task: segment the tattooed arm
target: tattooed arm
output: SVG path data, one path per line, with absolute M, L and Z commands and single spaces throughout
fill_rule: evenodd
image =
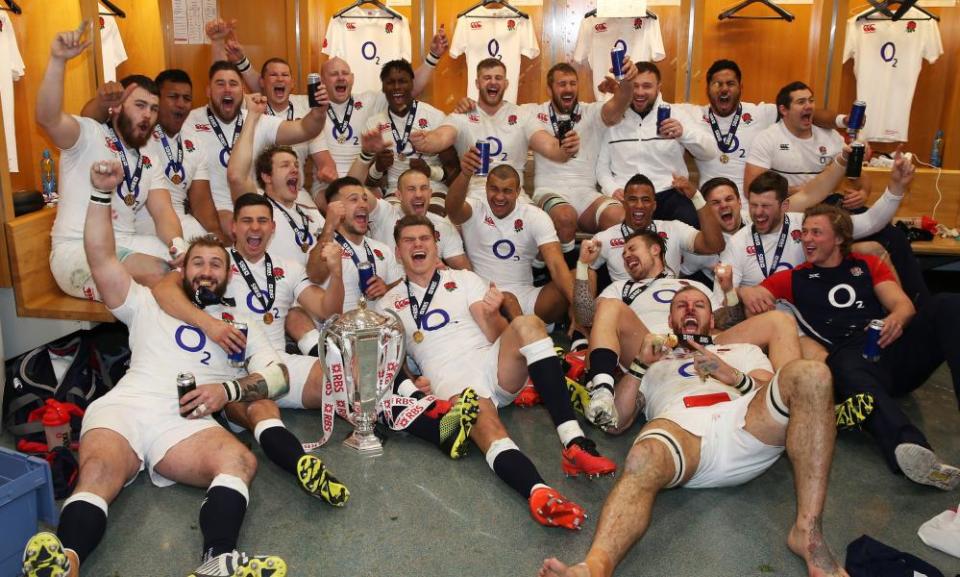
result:
M 746 312 L 742 302 L 738 302 L 736 305 L 724 307 L 714 311 L 714 318 L 715 328 L 720 331 L 725 330 L 745 320 L 746 318 Z
M 582 242 L 573 288 L 573 296 L 574 314 L 577 324 L 585 328 L 591 327 L 595 312 L 596 274 L 590 266 L 599 257 L 599 241 L 591 240 Z

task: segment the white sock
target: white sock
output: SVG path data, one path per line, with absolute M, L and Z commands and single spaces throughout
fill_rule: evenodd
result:
M 563 446 L 566 447 L 574 438 L 585 436 L 583 431 L 579 424 L 576 420 L 571 420 L 560 424 L 557 428 L 557 432 Z
M 918 535 L 925 544 L 955 557 L 960 557 L 960 514 L 948 509 L 922 524 L 918 531 Z
M 296 342 L 299 349 L 303 355 L 309 355 L 314 346 L 318 346 L 320 335 L 318 329 L 312 329 Z
M 255 439 L 259 444 L 262 433 L 266 430 L 273 427 L 283 427 L 285 426 L 280 419 L 265 419 L 257 424 L 253 432 Z

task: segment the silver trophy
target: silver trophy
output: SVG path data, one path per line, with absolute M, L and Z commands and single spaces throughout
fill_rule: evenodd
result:
M 400 368 L 404 357 L 404 330 L 400 318 L 390 310 L 386 316 L 368 309 L 365 299 L 361 299 L 358 308 L 338 316 L 331 317 L 322 327 L 319 342 L 319 354 L 328 383 L 334 381 L 333 369 L 327 361 L 327 349 L 335 347 L 340 352 L 347 395 L 351 402 L 354 431 L 343 443 L 366 456 L 380 456 L 383 451 L 381 442 L 374 434 L 378 404 L 392 391 L 393 377 Z

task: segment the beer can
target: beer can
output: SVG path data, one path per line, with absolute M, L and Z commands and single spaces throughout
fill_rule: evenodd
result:
M 569 115 L 558 115 L 557 120 L 557 125 L 556 136 L 561 142 L 567 134 L 573 130 L 573 121 Z
M 880 359 L 881 353 L 881 349 L 879 345 L 880 334 L 884 326 L 884 321 L 881 319 L 875 319 L 870 321 L 867 330 L 867 337 L 862 356 L 865 359 L 872 362 L 876 362 Z
M 245 345 L 239 352 L 233 353 L 228 353 L 227 359 L 230 366 L 232 367 L 239 368 L 244 367 L 245 361 Z M 247 324 L 242 322 L 232 321 L 233 326 L 243 333 L 244 337 L 246 338 L 248 334 L 248 328 Z
M 861 142 L 853 142 L 851 145 L 851 151 L 848 159 L 845 173 L 847 178 L 854 179 L 859 178 L 861 175 L 865 152 L 865 144 Z
M 623 70 L 623 66 L 626 55 L 626 48 L 622 46 L 612 48 L 611 53 L 611 61 L 613 74 L 616 80 L 621 80 L 626 76 Z
M 478 140 L 476 143 L 476 148 L 478 149 L 480 157 L 480 166 L 476 173 L 477 176 L 487 176 L 490 168 L 490 153 L 491 145 L 489 141 L 485 140 Z
M 367 261 L 359 262 L 357 266 L 359 279 L 359 286 L 361 294 L 365 294 L 369 281 L 374 277 L 374 271 L 373 264 Z
M 196 389 L 196 382 L 194 374 L 187 372 L 177 374 L 177 385 L 178 399 L 182 400 L 187 393 Z M 180 414 L 184 417 L 184 413 Z
M 847 131 L 849 136 L 855 138 L 859 130 L 863 128 L 865 121 L 866 101 L 858 100 L 853 103 L 850 113 L 847 118 Z
M 314 72 L 307 74 L 307 93 L 309 105 L 312 108 L 320 106 L 315 97 L 315 93 L 321 81 L 321 77 L 319 73 Z
M 671 117 L 671 108 L 669 104 L 659 104 L 657 111 L 657 124 L 656 126 L 658 134 L 660 132 L 662 123 Z

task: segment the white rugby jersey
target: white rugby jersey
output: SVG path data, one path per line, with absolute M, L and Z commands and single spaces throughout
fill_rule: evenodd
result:
M 562 163 L 551 160 L 535 152 L 534 157 L 535 164 L 534 185 L 536 189 L 544 188 L 556 190 L 560 188 L 566 191 L 576 192 L 583 190 L 596 191 L 596 168 L 602 134 L 606 127 L 601 116 L 602 103 L 579 103 L 571 117 L 574 122 L 574 131 L 580 136 L 580 147 L 576 156 Z M 538 130 L 543 130 L 556 137 L 551 118 L 551 105 L 549 101 L 541 104 L 527 104 L 522 106 L 526 111 L 534 128 L 530 128 L 531 135 Z
M 816 126 L 812 127 L 813 134 L 810 138 L 802 139 L 793 135 L 781 121 L 769 127 L 756 136 L 748 153 L 747 162 L 764 169 L 771 169 L 785 177 L 790 186 L 799 186 L 814 178 L 818 174 L 823 171 L 842 149 L 844 142 L 843 138 L 836 130 L 823 128 Z
M 268 104 L 266 115 L 279 117 L 284 120 L 299 120 L 305 117 L 310 111 L 309 100 L 307 94 L 290 94 L 287 109 L 274 111 Z M 306 170 L 306 159 L 312 154 L 328 150 L 325 137 L 322 132 L 312 140 L 296 144 L 292 146 L 298 157 L 300 173 L 300 185 L 303 186 Z
M 700 282 L 692 280 L 669 278 L 656 278 L 636 281 L 625 291 L 629 294 L 635 294 L 644 287 L 628 306 L 632 309 L 650 332 L 658 334 L 670 333 L 669 316 L 670 306 L 676 293 L 684 287 L 692 286 L 700 290 L 711 299 L 712 309 L 716 310 L 722 307 L 722 302 L 712 295 L 712 291 Z M 614 281 L 603 290 L 598 298 L 604 298 L 617 300 L 624 302 L 624 294 L 628 281 Z
M 660 220 L 653 220 L 650 229 L 655 231 L 664 239 L 666 246 L 666 252 L 664 256 L 664 265 L 675 275 L 679 274 L 681 262 L 685 255 L 694 253 L 694 245 L 698 230 L 685 223 L 675 220 L 664 221 Z M 634 231 L 622 222 L 596 234 L 593 239 L 600 241 L 600 253 L 597 259 L 591 266 L 594 270 L 599 269 L 606 262 L 611 279 L 617 281 L 625 281 L 630 280 L 630 274 L 626 271 L 623 259 L 623 249 L 626 237 Z
M 331 17 L 328 23 L 321 51 L 330 57 L 339 57 L 346 61 L 354 74 L 354 83 L 353 90 L 358 93 L 366 91 L 379 91 L 381 87 L 379 74 L 383 64 L 396 59 L 412 60 L 412 53 L 409 23 L 406 17 L 396 18 L 374 18 L 368 17 L 383 15 L 379 9 L 366 9 L 355 6 L 339 17 Z
M 119 160 L 121 153 L 114 144 L 106 125 L 89 118 L 75 116 L 80 128 L 78 139 L 71 148 L 62 150 L 59 163 L 60 197 L 55 221 L 52 230 L 52 241 L 82 240 L 87 208 L 93 188 L 90 178 L 90 168 L 94 162 L 106 160 Z M 119 194 L 114 193 L 112 199 L 113 227 L 118 243 L 122 244 L 122 236 L 135 234 L 135 223 L 137 212 L 148 212 L 145 206 L 150 190 L 163 188 L 164 179 L 161 160 L 155 157 L 149 145 L 137 152 L 124 145 L 123 150 L 132 179 L 136 170 L 138 157 L 142 157 L 142 168 L 134 206 L 127 206 Z M 120 189 L 125 197 L 131 195 L 125 178 Z
M 149 150 L 150 158 L 155 159 L 162 174 L 162 188 L 169 191 L 174 210 L 180 218 L 186 215 L 186 204 L 189 187 L 194 180 L 209 180 L 208 170 L 203 151 L 198 147 L 199 141 L 189 138 L 184 139 L 182 131 L 174 137 L 167 136 L 158 124 L 145 150 Z M 136 229 L 138 234 L 156 234 L 154 221 L 147 210 L 137 212 Z M 182 162 L 179 171 L 176 166 L 179 155 L 178 150 L 182 150 Z M 180 183 L 175 183 L 170 179 L 179 176 Z M 167 147 L 163 145 L 162 137 L 166 138 Z
M 18 164 L 16 138 L 14 90 L 13 83 L 24 75 L 25 67 L 17 42 L 16 34 L 11 20 L 6 11 L 2 11 L 0 15 L 0 64 L 4 68 L 0 73 L 0 103 L 2 103 L 3 115 L 2 120 L 6 143 L 9 172 L 18 172 Z
M 611 18 L 589 17 L 581 22 L 573 58 L 573 62 L 588 63 L 592 71 L 592 86 L 596 100 L 602 102 L 610 99 L 612 94 L 598 92 L 597 88 L 610 73 L 612 65 L 611 52 L 614 47 L 624 47 L 633 62 L 651 61 L 658 62 L 666 57 L 659 20 L 645 17 L 629 17 Z
M 701 184 L 714 177 L 725 177 L 735 181 L 744 206 L 747 202 L 747 195 L 743 185 L 744 170 L 753 141 L 761 132 L 775 123 L 777 119 L 777 109 L 774 104 L 762 103 L 757 104 L 742 102 L 741 116 L 733 137 L 728 137 L 736 112 L 726 117 L 714 115 L 722 138 L 729 138 L 726 152 L 722 149 L 715 136 L 709 117 L 710 105 L 675 104 L 674 108 L 679 108 L 688 114 L 694 121 L 690 126 L 684 126 L 684 130 L 693 130 L 704 134 L 709 141 L 713 142 L 717 155 L 708 159 L 695 158 Z
M 496 283 L 498 287 L 505 289 L 516 286 L 528 288 L 533 285 L 532 263 L 539 251 L 539 247 L 547 243 L 559 241 L 554 225 L 546 213 L 532 204 L 518 202 L 514 210 L 503 219 L 495 217 L 486 200 L 467 198 L 473 214 L 461 227 L 467 253 L 477 274 Z
M 933 64 L 943 52 L 943 48 L 938 23 L 912 7 L 900 21 L 885 19 L 857 19 L 859 15 L 847 20 L 843 57 L 844 62 L 854 57 L 854 70 L 857 80 L 857 99 L 867 102 L 867 121 L 860 135 L 867 141 L 904 142 L 908 140 L 908 126 L 914 94 L 923 59 Z
M 104 82 L 116 81 L 116 68 L 128 59 L 118 26 L 114 17 L 107 15 L 99 15 L 98 19 L 101 39 L 101 48 Z M 109 11 L 98 3 L 100 13 Z
M 269 244 L 269 251 L 271 255 L 277 258 L 297 263 L 305 268 L 309 255 L 309 251 L 315 247 L 325 223 L 325 219 L 316 207 L 295 202 L 293 206 L 289 207 L 270 199 L 273 209 L 273 218 L 276 225 L 276 230 Z M 305 242 L 308 246 L 307 251 L 303 251 L 301 245 Z
M 236 308 L 243 311 L 248 316 L 250 324 L 257 323 L 274 348 L 279 351 L 285 350 L 285 342 L 284 325 L 289 309 L 295 306 L 300 295 L 305 289 L 311 286 L 303 266 L 296 262 L 275 258 L 271 255 L 272 268 L 276 286 L 274 301 L 270 307 L 266 308 L 245 280 L 231 254 L 231 276 L 225 296 L 236 299 Z M 267 285 L 266 258 L 262 257 L 257 262 L 245 261 L 263 297 L 268 300 Z M 272 322 L 268 325 L 263 318 L 268 312 L 272 317 Z
M 541 52 L 535 36 L 534 23 L 528 18 L 521 18 L 508 8 L 493 9 L 477 8 L 468 14 L 458 18 L 449 50 L 450 56 L 455 59 L 466 53 L 466 65 L 468 73 L 467 86 L 467 96 L 475 101 L 478 97 L 478 90 L 476 86 L 476 67 L 479 62 L 488 58 L 496 58 L 505 65 L 508 83 L 504 99 L 511 102 L 516 102 L 517 98 L 522 55 L 530 59 L 536 58 Z
M 352 254 L 356 254 L 360 262 L 369 261 L 368 256 L 363 244 L 355 244 L 346 238 L 352 252 L 344 250 L 342 258 L 342 271 L 344 287 L 344 295 L 343 312 L 347 312 L 357 308 L 361 295 L 358 270 L 352 259 Z M 402 277 L 403 273 L 402 267 L 396 261 L 395 252 L 384 244 L 368 236 L 364 239 L 372 254 L 375 267 L 375 275 L 380 277 L 388 285 Z M 329 287 L 329 279 L 323 285 L 324 290 Z
M 184 138 L 188 138 L 198 143 L 205 156 L 212 197 L 217 210 L 233 211 L 233 203 L 227 178 L 227 167 L 234 140 L 234 134 L 241 117 L 246 120 L 246 110 L 241 110 L 234 122 L 226 123 L 217 117 L 211 108 L 211 113 L 231 149 L 223 147 L 207 114 L 208 107 L 204 106 L 192 110 L 185 121 L 182 131 Z M 275 143 L 280 125 L 287 119 L 274 116 L 260 115 L 254 134 L 253 160 L 263 150 Z
M 395 193 L 400 175 L 410 168 L 409 159 L 415 155 L 426 162 L 428 166 L 442 167 L 438 154 L 425 154 L 416 152 L 408 137 L 405 142 L 403 138 L 410 113 L 401 117 L 386 109 L 368 118 L 366 130 L 376 129 L 380 131 L 386 145 L 394 154 L 394 161 L 387 171 L 386 195 L 391 195 Z M 417 106 L 410 132 L 422 130 L 430 131 L 436 129 L 444 122 L 446 115 L 439 110 L 427 103 L 415 100 Z M 431 188 L 436 192 L 447 192 L 447 187 L 443 183 L 431 180 Z M 394 136 L 391 125 L 391 119 L 403 143 L 402 150 L 398 150 L 399 146 Z
M 378 201 L 376 207 L 369 215 L 369 235 L 373 238 L 388 246 L 391 252 L 395 251 L 394 229 L 397 221 L 404 216 L 400 207 L 390 202 Z M 439 256 L 443 260 L 465 254 L 463 243 L 459 233 L 454 225 L 448 219 L 427 211 L 426 216 L 435 226 Z
M 651 365 L 641 382 L 640 391 L 646 401 L 644 412 L 648 420 L 685 410 L 684 397 L 716 393 L 729 393 L 731 400 L 742 396 L 736 389 L 710 377 L 703 381 L 694 369 L 693 354 L 681 347 Z M 707 345 L 706 349 L 717 355 L 724 361 L 743 373 L 749 373 L 756 370 L 774 371 L 772 365 L 761 349 L 751 344 L 733 344 L 729 345 Z
M 328 112 L 328 118 L 323 129 L 325 144 L 333 159 L 340 177 L 347 175 L 353 162 L 361 152 L 360 137 L 363 131 L 367 129 L 369 118 L 386 109 L 386 100 L 379 88 L 375 91 L 355 92 L 345 103 L 331 103 Z

